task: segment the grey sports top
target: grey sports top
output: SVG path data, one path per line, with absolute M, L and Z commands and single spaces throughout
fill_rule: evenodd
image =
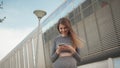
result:
M 59 59 L 59 56 L 56 52 L 57 47 L 62 44 L 65 44 L 72 45 L 72 40 L 70 36 L 67 36 L 63 37 L 60 35 L 56 37 L 53 44 L 55 45 L 52 46 L 51 59 L 53 63 L 57 60 L 58 57 Z M 80 64 L 81 59 L 80 58 L 80 48 L 77 47 L 76 49 L 76 53 L 72 55 L 76 60 L 77 61 L 77 65 Z
M 63 36 L 58 36 L 55 40 L 55 42 L 54 42 L 56 46 L 56 48 L 60 45 L 67 45 L 65 44 L 69 45 L 72 45 L 72 42 L 70 37 L 69 36 L 61 37 Z

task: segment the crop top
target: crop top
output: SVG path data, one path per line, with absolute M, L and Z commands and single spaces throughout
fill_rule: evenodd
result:
M 58 57 L 59 59 L 59 56 L 56 52 L 57 47 L 62 44 L 65 44 L 72 45 L 72 40 L 70 36 L 67 36 L 63 37 L 60 35 L 58 36 L 54 39 L 53 47 L 52 45 L 52 49 L 51 52 L 52 50 L 51 55 L 51 59 L 53 63 L 57 60 Z M 79 65 L 81 60 L 80 55 L 80 48 L 77 47 L 76 50 L 76 54 L 75 52 L 72 56 L 76 59 L 77 63 L 77 65 Z

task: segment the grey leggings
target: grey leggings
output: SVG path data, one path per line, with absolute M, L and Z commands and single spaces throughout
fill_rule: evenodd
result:
M 53 68 L 77 68 L 77 64 L 75 59 L 71 56 L 68 56 L 64 57 L 59 57 L 53 64 Z

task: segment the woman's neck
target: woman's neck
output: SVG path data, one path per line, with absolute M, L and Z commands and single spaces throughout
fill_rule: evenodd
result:
M 65 37 L 69 35 L 61 34 L 62 37 Z

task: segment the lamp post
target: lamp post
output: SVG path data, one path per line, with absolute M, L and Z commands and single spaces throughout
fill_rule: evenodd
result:
M 42 33 L 42 29 L 40 23 L 41 18 L 46 15 L 46 12 L 42 10 L 35 10 L 33 13 L 37 16 L 38 20 L 38 24 L 37 33 L 37 43 L 35 57 L 35 68 L 45 68 L 45 62 L 44 55 L 43 46 Z M 39 56 L 39 57 L 38 58 L 38 56 Z

